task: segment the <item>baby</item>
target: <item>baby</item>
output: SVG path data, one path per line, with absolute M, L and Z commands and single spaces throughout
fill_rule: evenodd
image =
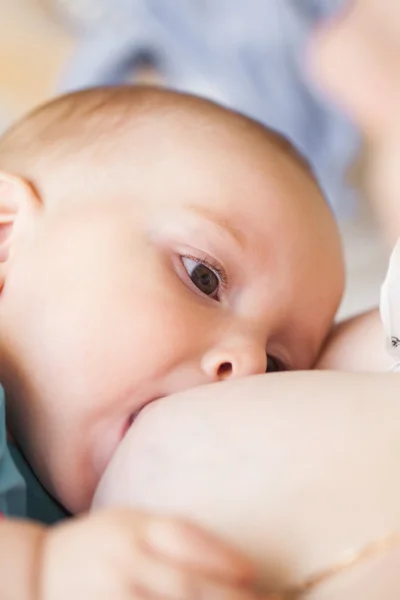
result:
M 110 463 L 95 497 L 96 507 L 122 503 L 183 514 L 215 530 L 253 557 L 270 587 L 289 591 L 281 597 L 333 600 L 340 599 L 397 600 L 400 595 L 400 488 L 398 484 L 400 423 L 399 376 L 377 371 L 398 370 L 400 359 L 400 284 L 400 244 L 396 245 L 382 292 L 381 311 L 390 352 L 385 351 L 383 327 L 377 310 L 337 326 L 316 366 L 374 373 L 294 373 L 248 379 L 186 392 L 150 405 L 139 417 Z M 400 89 L 400 64 L 398 51 L 400 8 L 391 1 L 360 0 L 322 31 L 314 46 L 314 70 L 361 125 L 377 147 L 379 160 L 375 163 L 374 180 L 380 214 L 388 240 L 397 239 L 400 233 L 398 202 L 400 179 L 398 166 L 400 131 L 397 105 Z
M 305 162 L 283 138 L 250 120 L 203 100 L 160 90 L 125 88 L 91 90 L 60 98 L 29 115 L 0 138 L 0 379 L 6 394 L 8 431 L 49 493 L 72 514 L 87 512 L 100 479 L 128 429 L 135 430 L 138 413 L 152 401 L 201 385 L 269 372 L 312 368 L 330 331 L 343 288 L 343 266 L 336 224 Z M 250 598 L 251 569 L 244 558 L 213 537 L 186 523 L 138 511 L 100 513 L 47 531 L 39 526 L 4 520 L 1 524 L 0 598 L 118 598 L 165 597 Z

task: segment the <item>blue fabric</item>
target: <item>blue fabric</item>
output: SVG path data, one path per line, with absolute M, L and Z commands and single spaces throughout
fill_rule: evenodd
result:
M 103 14 L 103 19 L 87 29 L 75 55 L 66 69 L 61 85 L 63 92 L 98 85 L 114 85 L 128 80 L 137 69 L 143 57 L 150 57 L 169 87 L 211 98 L 236 109 L 285 134 L 309 160 L 326 195 L 337 214 L 343 214 L 354 208 L 354 192 L 346 181 L 346 172 L 358 150 L 360 142 L 358 132 L 311 84 L 303 66 L 304 48 L 310 32 L 317 22 L 337 11 L 346 0 L 96 0 L 96 11 Z
M 24 480 L 15 466 L 10 454 L 7 442 L 7 436 L 5 418 L 5 405 L 4 392 L 0 386 L 0 512 L 7 516 L 22 517 L 26 515 L 26 485 Z
M 5 401 L 3 389 L 0 385 L 0 512 L 9 517 L 26 517 L 50 525 L 67 517 L 68 513 L 50 496 L 37 479 L 29 465 L 16 445 L 7 443 L 7 439 L 5 415 Z
M 16 445 L 9 444 L 9 450 L 12 458 L 20 474 L 22 475 L 26 485 L 26 511 L 25 516 L 32 520 L 38 521 L 47 525 L 52 525 L 68 517 L 69 515 L 62 506 L 57 503 L 47 492 L 35 475 L 30 466 Z

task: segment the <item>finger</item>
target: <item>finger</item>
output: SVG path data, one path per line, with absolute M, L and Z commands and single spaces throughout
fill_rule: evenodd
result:
M 237 583 L 247 582 L 254 579 L 254 568 L 250 561 L 243 557 L 243 555 L 210 533 L 193 524 L 184 521 L 171 519 L 150 519 L 146 528 L 145 539 L 147 549 L 156 555 L 163 556 L 185 567 L 207 575 Z
M 146 562 L 143 556 L 138 565 L 132 584 L 132 598 L 147 600 L 189 600 L 193 598 L 197 600 L 260 600 L 260 596 L 248 588 L 216 580 L 207 579 L 204 575 L 196 574 L 171 565 L 163 564 L 160 560 L 148 558 Z
M 204 587 L 203 590 L 197 590 L 190 596 L 182 597 L 182 600 L 191 600 L 192 598 L 196 600 L 264 600 L 258 595 L 253 594 L 252 592 L 242 591 L 233 588 L 227 587 L 217 589 L 215 586 L 213 589 Z M 137 588 L 133 593 L 135 594 L 129 598 L 132 600 L 175 600 L 175 597 L 170 598 L 164 594 L 158 595 L 146 588 Z M 284 598 L 274 596 L 270 598 L 266 596 L 265 600 L 285 600 Z

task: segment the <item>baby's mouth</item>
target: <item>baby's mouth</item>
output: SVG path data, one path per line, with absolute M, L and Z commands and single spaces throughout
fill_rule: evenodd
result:
M 128 420 L 127 430 L 129 430 L 143 409 L 149 405 L 150 404 L 162 398 L 164 396 L 157 396 L 146 402 L 139 407 L 135 412 L 131 414 Z
M 143 408 L 141 408 L 137 410 L 129 417 L 128 424 L 128 429 L 130 428 L 136 419 L 137 417 L 140 413 L 142 409 Z
M 113 428 L 112 434 L 110 437 L 110 441 L 105 440 L 103 435 L 101 439 L 101 442 L 96 445 L 98 449 L 93 451 L 93 464 L 94 472 L 98 475 L 99 479 L 103 474 L 114 454 L 130 429 L 137 419 L 143 409 L 153 402 L 163 397 L 162 395 L 161 395 L 151 397 L 147 400 L 142 401 L 138 408 L 128 416 L 125 416 L 124 420 L 120 421 L 120 425 L 117 430 Z

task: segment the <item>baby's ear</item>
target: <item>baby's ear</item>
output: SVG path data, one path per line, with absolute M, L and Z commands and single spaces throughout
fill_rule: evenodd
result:
M 7 264 L 11 255 L 17 227 L 24 219 L 30 211 L 33 206 L 40 203 L 39 199 L 32 186 L 22 178 L 6 173 L 0 171 L 0 291 L 3 287 L 7 270 Z

